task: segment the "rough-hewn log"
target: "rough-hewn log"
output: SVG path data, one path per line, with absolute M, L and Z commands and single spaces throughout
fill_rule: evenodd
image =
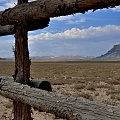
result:
M 31 85 L 29 86 L 36 88 L 49 91 L 52 91 L 52 87 L 49 81 L 43 80 L 31 80 L 30 83 L 31 81 Z
M 31 81 L 30 79 L 30 87 L 32 87 L 44 90 L 48 91 L 52 91 L 52 86 L 50 82 L 48 81 L 39 79 L 39 80 L 32 79 Z M 0 80 L 6 80 L 10 82 L 14 82 L 14 81 L 13 77 L 1 76 L 0 75 Z
M 27 27 L 27 23 L 25 20 L 25 22 L 21 24 L 21 22 L 19 23 L 14 24 L 15 38 L 15 52 L 14 50 L 15 56 L 15 69 L 14 80 L 20 83 L 25 84 L 29 84 L 30 82 L 30 67 L 31 61 L 29 59 L 28 41 L 28 34 Z M 23 103 L 20 101 L 14 100 L 13 103 L 14 116 L 14 120 L 32 120 L 31 113 L 31 106 L 27 104 Z M 18 0 L 18 4 L 26 3 L 29 1 L 27 0 Z
M 38 0 L 40 1 L 36 1 L 15 6 L 15 7 L 4 10 L 6 11 L 0 12 L 0 25 L 7 25 L 14 24 L 18 22 L 22 22 L 31 20 L 33 21 L 37 19 L 46 18 L 55 17 L 59 16 L 72 14 L 80 12 L 80 13 L 84 13 L 89 10 L 93 9 L 93 10 L 105 8 L 109 7 L 113 7 L 117 5 L 120 5 L 120 1 L 118 0 Z
M 20 83 L 25 84 L 30 84 L 30 79 L 29 81 L 30 75 L 30 64 L 31 64 L 29 59 L 28 42 L 28 38 L 27 25 L 26 23 L 18 24 L 20 23 L 14 25 L 16 26 L 14 27 L 15 31 L 15 52 L 14 50 L 15 54 L 15 74 L 12 76 L 14 76 L 14 80 Z M 13 101 L 14 115 L 14 120 L 32 120 L 31 115 L 31 106 L 27 104 L 23 103 L 20 101 L 15 100 Z
M 10 35 L 14 34 L 14 25 L 7 25 L 3 26 L 0 26 L 0 36 Z
M 21 85 L 20 83 L 10 82 L 1 81 L 0 86 L 0 95 L 2 95 L 9 98 L 23 103 L 28 104 L 37 109 L 41 111 L 43 111 L 55 114 L 57 116 L 62 118 L 66 118 L 70 120 L 119 120 L 120 118 L 120 109 L 118 108 L 109 107 L 103 104 L 92 101 L 86 102 L 81 101 L 81 100 L 70 96 L 70 97 L 63 95 L 59 93 L 56 93 L 44 91 L 39 89 L 31 88 L 29 86 L 25 85 Z
M 25 84 L 28 84 L 29 83 L 30 73 L 30 68 L 31 60 L 30 62 L 29 57 L 28 42 L 28 37 L 27 28 L 26 30 L 27 26 L 26 23 L 22 23 L 24 24 L 19 24 L 15 25 L 15 52 L 14 50 L 15 56 L 15 74 L 13 75 L 15 80 L 18 82 Z
M 39 29 L 44 29 L 42 28 L 48 27 L 48 26 L 50 19 L 48 18 L 43 18 L 45 19 L 41 19 L 33 21 L 28 21 L 27 26 L 27 31 L 31 31 Z M 4 26 L 0 26 L 0 36 L 11 35 L 15 33 L 14 26 L 15 25 L 6 25 Z

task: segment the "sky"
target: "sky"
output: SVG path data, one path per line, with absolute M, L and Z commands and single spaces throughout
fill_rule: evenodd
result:
M 98 10 L 94 12 L 93 11 L 89 11 L 84 14 L 82 14 L 78 13 L 73 15 L 63 16 L 55 18 L 50 18 L 50 21 L 49 26 L 43 29 L 38 30 L 29 32 L 28 35 L 28 39 L 30 56 L 99 56 L 105 53 L 113 47 L 113 45 L 120 44 L 120 6 L 115 6 L 117 7 L 113 8 Z M 12 49 L 14 46 L 15 41 L 14 36 L 15 35 L 10 35 L 8 36 L 0 37 L 0 58 L 3 57 L 14 57 Z M 16 5 L 16 0 L 0 0 L 0 11 L 2 11 L 10 7 L 12 7 Z M 28 1 L 32 1 L 34 0 L 30 0 Z

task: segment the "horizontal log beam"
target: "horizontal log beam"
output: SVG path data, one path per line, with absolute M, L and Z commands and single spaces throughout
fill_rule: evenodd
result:
M 10 35 L 14 34 L 14 25 L 7 25 L 3 26 L 0 26 L 0 36 Z
M 20 84 L 21 83 L 12 82 L 12 79 L 10 78 L 1 78 L 0 87 L 0 95 L 2 95 L 13 100 L 19 101 L 26 104 L 30 105 L 35 108 L 41 111 L 52 113 L 59 117 L 64 118 L 71 120 L 119 120 L 120 118 L 120 109 L 109 107 L 99 103 L 92 102 L 84 102 L 79 99 L 73 97 L 69 97 L 61 94 L 60 93 L 56 93 L 44 91 L 39 89 L 31 88 L 29 86 Z
M 37 30 L 38 29 L 42 29 L 48 26 L 50 19 L 49 18 L 45 18 L 43 19 L 32 21 L 28 21 L 27 30 L 30 31 Z M 15 25 L 6 25 L 4 26 L 0 26 L 0 36 L 11 35 L 15 33 L 14 26 Z
M 6 11 L 0 12 L 0 25 L 12 25 L 20 22 L 29 21 L 29 20 L 33 21 L 37 19 L 46 18 L 55 17 L 59 16 L 72 14 L 80 12 L 80 13 L 84 13 L 89 10 L 93 9 L 93 10 L 105 8 L 109 7 L 113 7 L 117 5 L 120 5 L 120 0 L 42 0 L 38 1 L 34 1 L 29 3 L 25 3 L 20 5 L 16 5 L 15 7 L 4 10 Z

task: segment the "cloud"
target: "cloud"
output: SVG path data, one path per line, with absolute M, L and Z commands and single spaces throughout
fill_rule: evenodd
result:
M 29 41 L 30 55 L 34 55 L 32 56 L 39 55 L 72 55 L 86 55 L 88 54 L 97 55 L 104 51 L 109 50 L 108 47 L 111 48 L 113 44 L 115 44 L 120 43 L 120 26 L 112 25 L 100 26 L 96 27 L 92 26 L 91 27 L 87 28 L 84 28 L 80 29 L 78 24 L 86 22 L 86 21 L 91 24 L 90 18 L 93 22 L 94 24 L 91 25 L 95 25 L 97 24 L 92 20 L 94 19 L 102 19 L 99 17 L 94 18 L 92 15 L 92 18 L 87 17 L 91 11 L 90 11 L 84 16 L 83 14 L 79 14 L 64 16 L 59 17 L 55 18 L 51 18 L 51 21 L 55 23 L 55 24 L 51 24 L 51 28 L 50 25 L 48 29 L 44 29 L 40 31 L 38 29 L 37 33 L 36 31 L 29 32 Z M 3 37 L 1 37 L 0 42 L 0 57 L 11 56 L 12 56 L 12 46 L 14 45 L 12 40 L 10 39 L 9 41 L 9 35 L 7 40 L 3 40 L 2 41 Z M 17 0 L 0 0 L 0 10 L 3 10 L 16 5 Z M 62 25 L 60 24 L 59 26 L 59 23 L 63 23 L 64 26 L 66 31 L 60 32 L 51 32 L 55 26 L 57 30 L 58 31 L 64 30 Z M 110 8 L 111 10 L 115 11 L 120 12 L 120 6 L 115 7 L 117 8 Z M 102 25 L 103 21 L 97 21 L 98 25 Z M 113 24 L 108 21 L 109 22 L 105 24 Z M 32 1 L 36 1 L 34 0 L 29 0 L 29 2 Z M 75 23 L 77 27 L 72 26 L 74 25 Z M 56 20 L 58 25 L 56 26 L 56 22 Z M 85 25 L 83 26 L 87 27 L 89 26 Z M 104 9 L 102 10 L 106 10 L 108 9 Z M 45 32 L 47 31 L 51 31 L 49 32 Z
M 120 34 L 120 26 L 112 25 L 105 25 L 107 26 L 103 26 L 95 27 L 91 26 L 91 27 L 84 29 L 75 28 L 69 29 L 63 32 L 57 33 L 51 34 L 53 33 L 46 32 L 48 33 L 43 33 L 35 35 L 32 35 L 32 33 L 29 37 L 29 39 L 32 43 L 32 41 L 47 40 L 55 40 L 66 39 L 70 40 L 68 39 L 85 39 L 98 37 L 102 36 L 104 37 L 108 36 L 112 36 L 112 38 L 115 36 L 119 35 L 120 37 L 119 32 Z
M 115 8 L 111 8 L 112 10 L 116 12 L 120 12 L 120 6 L 116 6 Z
M 69 20 L 73 18 L 73 15 L 66 15 L 68 16 L 63 16 L 51 18 L 51 20 L 56 21 L 64 21 Z
M 9 40 L 5 39 L 7 40 L 0 40 L 0 57 L 13 57 L 12 47 L 14 46 L 14 41 L 13 40 Z
M 84 18 L 82 18 L 78 20 L 70 20 L 69 19 L 68 24 L 78 24 L 86 22 L 86 19 Z
M 97 56 L 103 54 L 109 50 L 114 44 L 116 44 L 120 43 L 120 26 L 110 25 L 105 25 L 107 26 L 103 26 L 95 27 L 91 26 L 91 27 L 84 29 L 75 28 L 69 29 L 63 32 L 55 33 L 54 34 L 49 32 L 39 34 L 35 35 L 34 34 L 29 36 L 29 41 L 30 55 L 32 56 L 36 55 L 37 56 L 45 56 L 49 55 L 53 56 L 68 55 L 72 55 L 91 56 Z
M 54 34 L 49 32 L 38 34 L 31 33 L 29 36 L 29 43 L 30 55 L 33 56 L 45 56 L 49 55 L 53 56 L 68 55 L 75 55 L 92 56 L 96 55 L 97 56 L 103 54 L 108 50 L 115 44 L 120 43 L 120 26 L 110 25 L 105 25 L 107 26 L 103 26 L 95 27 L 91 26 L 91 27 L 84 29 L 75 28 L 69 29 L 63 32 L 55 33 Z M 12 46 L 14 46 L 14 38 L 6 37 L 1 37 L 0 42 L 0 57 L 13 57 Z
M 0 3 L 0 10 L 2 11 L 8 8 L 10 8 L 14 7 L 17 3 L 17 1 L 15 0 L 7 1 L 9 0 L 5 1 L 7 0 L 1 0 Z
M 2 11 L 8 8 L 11 8 L 15 6 L 16 4 L 17 6 L 17 0 L 0 0 L 0 11 Z M 34 0 L 29 0 L 29 2 L 36 1 Z
M 60 22 L 64 21 L 64 23 L 69 24 L 78 24 L 86 22 L 86 19 L 80 16 L 82 15 L 79 13 L 78 13 L 74 15 L 63 16 L 51 18 L 51 21 L 55 21 Z

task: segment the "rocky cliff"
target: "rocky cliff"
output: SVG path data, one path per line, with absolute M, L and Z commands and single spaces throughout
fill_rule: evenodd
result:
M 96 60 L 120 60 L 120 44 L 116 44 L 118 45 L 114 45 L 112 49 L 107 52 L 107 53 L 96 58 Z

